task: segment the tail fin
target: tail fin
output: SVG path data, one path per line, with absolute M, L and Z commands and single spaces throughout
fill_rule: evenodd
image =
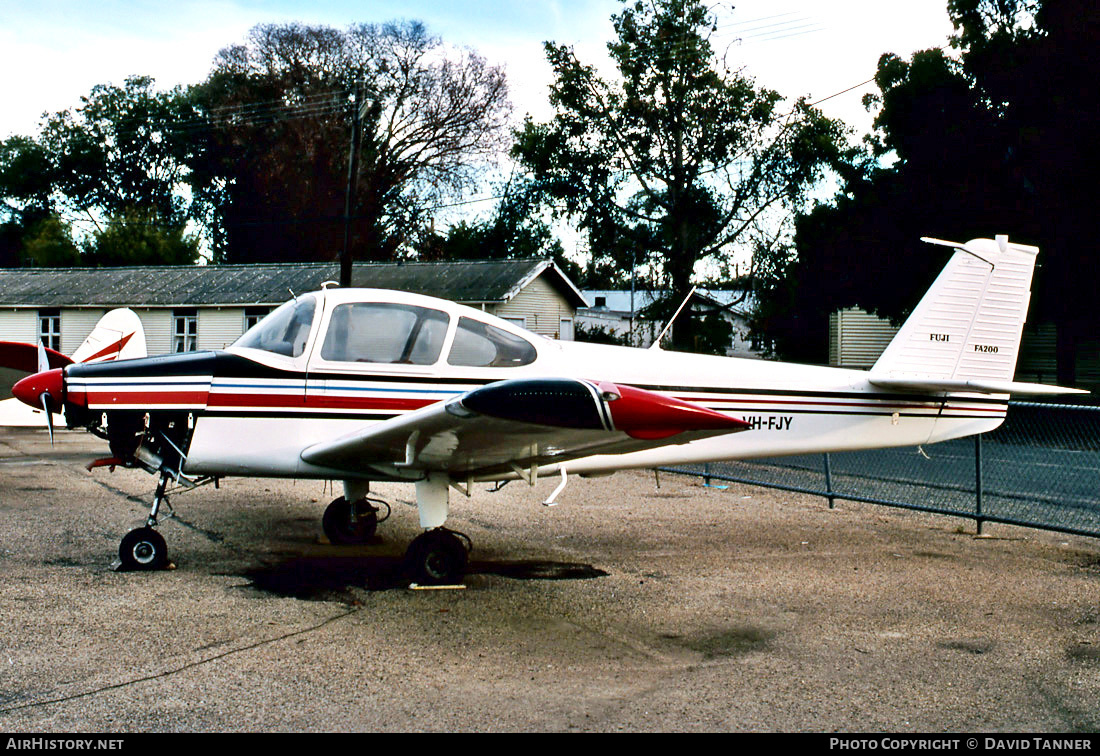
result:
M 955 247 L 955 254 L 871 370 L 870 382 L 881 387 L 939 391 L 972 391 L 988 393 L 1088 393 L 1067 388 L 1013 382 L 1023 328 L 1030 299 L 1030 288 L 1038 247 L 1009 243 L 1007 236 L 997 236 L 995 240 L 977 239 L 961 244 L 925 238 L 927 242 Z
M 143 327 L 136 313 L 127 308 L 118 308 L 110 311 L 103 316 L 86 339 L 75 351 L 72 356 L 73 361 L 79 363 L 90 363 L 124 359 L 138 358 L 148 356 Z

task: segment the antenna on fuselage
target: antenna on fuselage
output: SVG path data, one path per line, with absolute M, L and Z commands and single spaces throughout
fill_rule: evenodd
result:
M 662 340 L 672 326 L 682 310 L 692 297 L 697 287 L 694 285 L 668 322 L 657 338 L 648 349 L 655 350 L 660 350 L 660 344 Z

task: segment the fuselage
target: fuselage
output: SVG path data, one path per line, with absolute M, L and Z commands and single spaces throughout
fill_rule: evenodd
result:
M 70 424 L 85 425 L 102 415 L 162 415 L 187 428 L 172 442 L 181 445 L 181 472 L 192 475 L 346 478 L 348 473 L 308 464 L 301 459 L 302 449 L 498 381 L 514 378 L 557 377 L 613 382 L 666 394 L 746 421 L 750 430 L 628 454 L 586 457 L 562 463 L 572 473 L 600 473 L 618 469 L 815 452 L 924 444 L 990 430 L 1002 422 L 1007 405 L 1004 397 L 876 390 L 862 371 L 549 340 L 475 309 L 419 295 L 367 289 L 327 289 L 286 304 L 228 349 L 92 365 L 72 365 L 65 371 L 65 403 Z M 416 475 L 387 460 L 363 460 L 362 478 L 409 479 Z M 539 472 L 553 473 L 560 465 L 548 465 Z

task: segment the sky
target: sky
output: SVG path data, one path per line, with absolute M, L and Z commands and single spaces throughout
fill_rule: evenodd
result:
M 16 134 L 35 134 L 42 114 L 72 107 L 97 84 L 121 84 L 128 75 L 151 75 L 163 89 L 204 80 L 219 49 L 245 40 L 248 30 L 257 24 L 295 21 L 344 28 L 353 23 L 416 19 L 447 43 L 473 48 L 491 62 L 507 68 L 516 120 L 528 113 L 540 120 L 551 114 L 546 92 L 551 76 L 541 45 L 546 40 L 573 45 L 583 62 L 606 63 L 606 44 L 613 36 L 610 16 L 622 7 L 618 0 L 476 0 L 159 0 L 0 0 L 0 139 Z M 872 78 L 880 54 L 890 51 L 906 57 L 916 50 L 945 44 L 952 29 L 942 0 L 736 0 L 712 5 L 719 24 L 712 43 L 730 68 L 742 68 L 758 82 L 791 98 L 805 94 L 817 101 Z M 861 96 L 875 87 L 865 84 L 819 105 L 830 116 L 842 118 L 861 134 L 870 129 L 871 119 L 860 104 Z

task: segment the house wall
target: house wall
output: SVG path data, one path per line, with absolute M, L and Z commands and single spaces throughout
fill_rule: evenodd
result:
M 564 297 L 542 276 L 532 281 L 509 302 L 490 308 L 491 313 L 503 318 L 524 318 L 526 328 L 532 332 L 554 338 L 561 338 L 561 322 L 563 318 L 573 320 L 575 316 L 575 311 Z
M 37 335 L 37 310 L 29 309 L 5 309 L 0 311 L 0 340 L 28 343 L 34 343 Z M 64 329 L 64 318 L 62 326 Z
M 244 307 L 239 307 L 200 308 L 197 312 L 198 320 L 198 349 L 223 349 L 235 341 L 244 331 Z

